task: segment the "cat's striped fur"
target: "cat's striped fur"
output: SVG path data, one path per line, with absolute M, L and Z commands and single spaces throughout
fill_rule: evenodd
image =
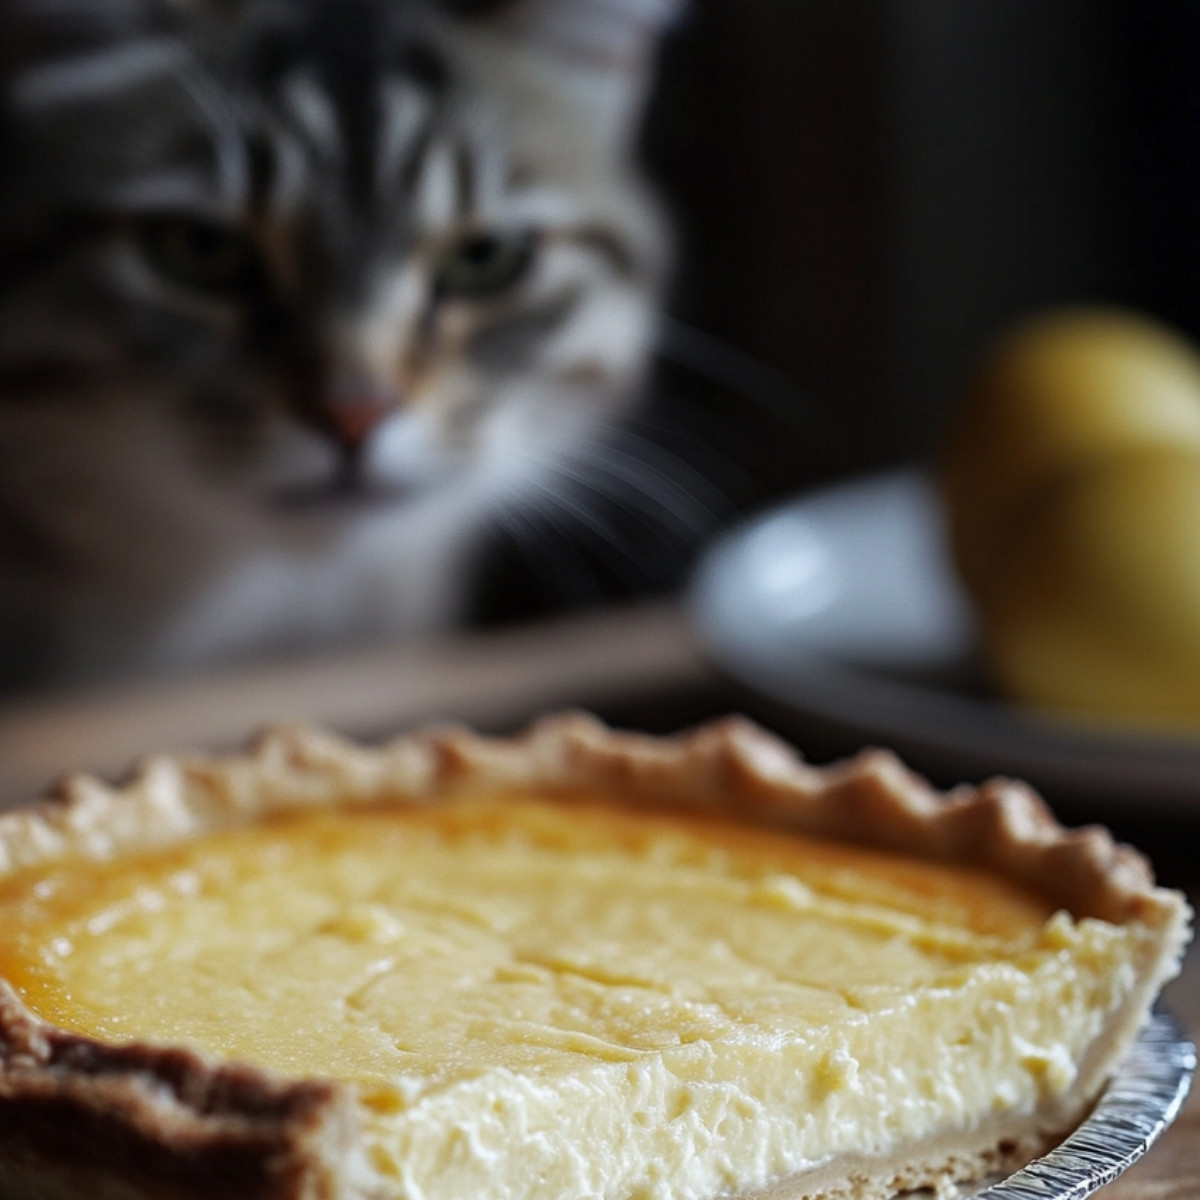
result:
M 627 408 L 643 371 L 665 259 L 661 224 L 632 169 L 629 151 L 653 35 L 669 14 L 670 0 L 3 0 L 5 189 L 0 204 L 0 624 L 12 674 L 25 649 L 37 648 L 37 672 L 66 678 L 177 666 L 352 637 L 425 631 L 456 618 L 463 570 L 489 514 L 544 481 L 554 465 Z

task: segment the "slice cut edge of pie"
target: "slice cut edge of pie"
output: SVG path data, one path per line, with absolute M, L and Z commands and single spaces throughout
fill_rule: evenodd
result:
M 28 931 L 0 955 L 0 1192 L 43 1197 L 226 1197 L 446 1200 L 462 1194 L 505 1200 L 577 1196 L 699 1199 L 727 1193 L 875 1197 L 1018 1165 L 1080 1120 L 1180 962 L 1191 916 L 1180 894 L 1155 886 L 1146 860 L 1099 828 L 1065 831 L 1028 787 L 1006 779 L 940 794 L 882 750 L 819 768 L 749 722 L 732 718 L 671 739 L 616 732 L 581 714 L 564 714 L 511 738 L 486 738 L 456 727 L 424 730 L 369 748 L 307 727 L 275 730 L 242 756 L 151 759 L 121 788 L 77 776 L 41 805 L 0 816 L 0 921 Z M 318 1008 L 302 1050 L 272 1027 L 270 989 L 228 965 L 243 949 L 224 930 L 251 930 L 258 978 L 300 980 Z M 202 994 L 216 976 L 211 1028 L 172 993 Z M 655 961 L 654 939 L 671 941 L 675 956 Z M 349 1035 L 331 1013 L 351 1014 Z

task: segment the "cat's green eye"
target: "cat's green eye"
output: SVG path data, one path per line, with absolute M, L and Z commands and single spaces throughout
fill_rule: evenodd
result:
M 532 264 L 535 250 L 535 237 L 530 231 L 508 232 L 491 231 L 472 234 L 453 247 L 441 260 L 436 273 L 436 288 L 440 296 L 457 298 L 482 299 L 497 295 L 513 286 L 525 276 Z
M 243 234 L 203 220 L 181 217 L 150 217 L 140 222 L 137 229 L 138 241 L 147 259 L 164 277 L 179 285 L 211 294 L 232 294 L 245 288 L 254 280 L 258 260 L 253 246 Z

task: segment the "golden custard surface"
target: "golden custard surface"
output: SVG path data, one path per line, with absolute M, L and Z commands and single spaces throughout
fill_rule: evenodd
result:
M 105 1040 L 177 1043 L 296 1076 L 329 1076 L 354 1086 L 381 1194 L 427 1198 L 507 1193 L 526 1196 L 714 1194 L 734 1179 L 768 1180 L 811 1165 L 813 1148 L 886 1152 L 890 1139 L 945 1127 L 945 1112 L 1029 1107 L 1066 1087 L 1104 1012 L 1117 1007 L 1130 984 L 1123 930 L 1098 921 L 1074 921 L 1012 885 L 973 869 L 921 863 L 709 819 L 632 813 L 583 798 L 561 803 L 509 795 L 417 808 L 292 815 L 114 864 L 77 863 L 16 877 L 0 888 L 1 970 L 32 1010 L 57 1025 Z M 898 1104 L 890 1063 L 934 1027 L 949 1050 L 927 1063 L 913 1093 Z M 1028 1006 L 1021 1034 L 1013 1033 L 1012 1011 Z
M 565 1053 L 623 1060 L 684 1041 L 733 1035 L 739 1026 L 787 1030 L 848 1002 L 848 993 L 881 985 L 910 988 L 996 951 L 992 940 L 965 938 L 960 927 L 1016 935 L 1016 948 L 1050 916 L 1048 909 L 1005 884 L 962 869 L 884 863 L 884 856 L 698 821 L 685 825 L 606 811 L 522 802 L 305 816 L 202 839 L 132 863 L 75 865 L 10 887 L 2 902 L 9 941 L 0 963 L 31 1008 L 55 1024 L 105 1040 L 176 1042 L 288 1072 L 385 1083 L 405 1071 L 439 1082 L 486 1065 L 549 1067 Z M 924 908 L 934 919 L 926 928 L 912 918 Z

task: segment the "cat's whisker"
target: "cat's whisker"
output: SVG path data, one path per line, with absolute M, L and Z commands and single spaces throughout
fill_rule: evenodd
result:
M 568 515 L 576 525 L 591 532 L 600 543 L 619 550 L 620 543 L 613 528 L 598 511 L 591 509 L 573 497 L 568 490 L 554 487 L 546 482 L 534 481 L 532 488 L 543 500 L 540 510 L 545 514 Z
M 548 583 L 560 599 L 575 603 L 586 603 L 599 598 L 603 591 L 594 570 L 580 550 L 569 526 L 565 527 L 552 506 L 544 505 L 531 496 L 525 505 L 499 510 L 495 515 L 496 522 L 510 534 L 512 542 L 518 552 L 531 566 L 534 577 L 544 585 Z M 542 519 L 540 523 L 529 510 Z
M 710 486 L 682 460 L 674 460 L 672 464 L 680 474 L 687 473 L 692 483 L 691 488 L 660 464 L 672 460 L 660 448 L 646 445 L 637 456 L 611 447 L 593 450 L 585 449 L 576 456 L 577 479 L 615 498 L 640 500 L 644 511 L 666 513 L 679 522 L 693 539 L 698 543 L 724 524 L 733 511 L 718 491 Z
M 598 474 L 572 460 L 549 464 L 557 483 L 546 481 L 540 483 L 534 509 L 543 519 L 552 521 L 570 543 L 589 547 L 618 583 L 623 593 L 636 594 L 675 580 L 686 571 L 705 532 L 659 501 L 652 489 L 641 485 L 635 472 L 616 481 L 621 485 L 614 489 L 612 475 Z
M 751 402 L 812 452 L 817 449 L 825 459 L 834 460 L 851 433 L 841 420 L 792 377 L 719 337 L 665 313 L 660 313 L 657 353 L 660 358 Z
M 634 412 L 610 423 L 610 434 L 583 442 L 566 455 L 556 456 L 526 452 L 531 471 L 559 481 L 558 486 L 546 484 L 552 491 L 573 490 L 615 503 L 633 517 L 639 513 L 652 519 L 667 516 L 689 530 L 687 536 L 699 539 L 734 512 L 722 493 L 685 461 L 632 430 L 641 418 Z
M 662 501 L 651 489 L 619 480 L 619 486 L 614 486 L 612 479 L 589 473 L 579 473 L 569 478 L 576 489 L 592 493 L 592 503 L 601 502 L 610 506 L 643 534 L 650 534 L 654 543 L 675 560 L 681 561 L 706 541 L 711 528 L 696 521 L 692 515 Z M 624 545 L 624 553 L 630 555 L 637 552 L 632 545 Z
M 732 506 L 723 492 L 692 464 L 660 443 L 637 431 L 642 420 L 635 414 L 624 424 L 619 443 L 603 443 L 583 448 L 583 455 L 589 461 L 604 460 L 619 464 L 633 462 L 644 463 L 651 475 L 673 493 L 682 493 L 716 520 L 732 511 Z M 664 422 L 661 427 L 666 432 L 670 427 Z
M 644 589 L 647 579 L 644 564 L 634 549 L 635 543 L 606 517 L 601 510 L 574 497 L 569 490 L 542 485 L 544 501 L 538 510 L 558 526 L 560 542 L 574 546 L 579 555 L 584 547 L 594 551 L 598 563 L 606 567 L 625 593 L 636 594 Z M 643 531 L 651 527 L 629 510 L 625 515 L 633 515 Z M 597 581 L 594 598 L 599 598 L 604 592 Z

